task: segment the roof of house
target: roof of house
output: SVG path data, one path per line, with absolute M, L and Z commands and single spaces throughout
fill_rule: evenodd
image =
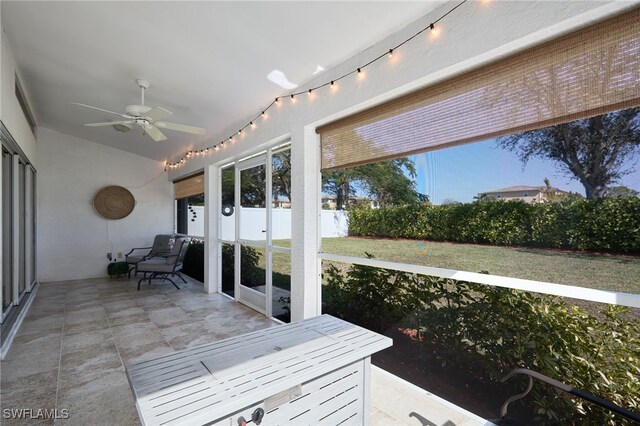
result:
M 543 191 L 547 190 L 546 186 L 534 186 L 518 185 L 507 187 L 484 192 L 487 194 L 496 193 L 516 192 L 525 191 Z M 557 188 L 551 186 L 550 190 L 557 192 L 567 192 Z

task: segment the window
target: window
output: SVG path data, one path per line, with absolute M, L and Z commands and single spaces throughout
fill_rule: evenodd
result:
M 636 231 L 640 225 L 640 150 L 627 135 L 620 138 L 620 151 L 627 153 L 610 172 L 620 178 L 610 181 L 601 198 L 592 193 L 581 175 L 568 176 L 555 160 L 553 147 L 546 158 L 531 159 L 523 168 L 518 153 L 536 140 L 537 134 L 525 133 L 516 142 L 508 136 L 395 159 L 323 172 L 323 197 L 342 197 L 349 230 L 342 237 L 322 238 L 323 280 L 323 311 L 393 337 L 395 346 L 372 358 L 374 363 L 487 419 L 516 389 L 492 379 L 490 375 L 504 376 L 513 368 L 525 366 L 562 381 L 578 380 L 587 392 L 597 393 L 603 384 L 588 381 L 577 357 L 589 360 L 608 377 L 620 377 L 607 399 L 615 400 L 615 393 L 626 389 L 627 367 L 603 365 L 591 356 L 608 333 L 620 333 L 626 337 L 607 343 L 610 356 L 629 355 L 640 343 L 633 335 L 640 320 L 640 287 L 636 279 L 640 274 L 640 235 Z M 607 130 L 612 135 L 635 121 L 636 137 L 640 137 L 640 107 L 630 117 L 626 110 L 606 114 Z M 495 198 L 482 196 L 492 188 L 520 185 L 541 186 L 544 196 L 534 204 L 518 197 L 519 192 L 495 193 Z M 533 399 L 566 420 L 581 418 L 575 408 L 559 406 L 545 390 Z M 543 323 L 547 324 L 549 334 L 562 339 L 586 339 L 569 343 L 551 342 L 527 334 Z M 536 416 L 531 405 L 509 411 L 522 420 Z M 625 312 L 606 306 L 611 302 L 637 306 Z M 617 404 L 640 400 L 640 395 L 629 391 Z M 587 150 L 596 143 L 592 134 L 584 137 L 590 142 L 575 149 Z M 606 419 L 607 414 L 589 410 L 591 418 Z M 538 364 L 546 357 L 555 360 L 549 365 Z M 590 330 L 597 327 L 601 336 L 595 339 Z M 575 122 L 565 126 L 591 128 Z M 635 295 L 627 303 L 622 293 Z M 424 194 L 429 201 L 421 203 L 419 194 Z M 380 209 L 373 208 L 376 200 L 383 205 Z M 530 343 L 536 348 L 521 352 Z M 568 360 L 557 357 L 562 351 Z
M 373 362 L 488 419 L 506 398 L 522 390 L 521 382 L 512 386 L 498 381 L 512 369 L 525 366 L 629 408 L 640 405 L 640 393 L 631 389 L 633 370 L 628 363 L 610 365 L 592 357 L 604 345 L 610 358 L 630 358 L 639 347 L 640 288 L 635 277 L 640 276 L 640 233 L 640 170 L 640 114 L 636 75 L 640 62 L 640 10 L 635 10 L 495 63 L 321 127 L 323 199 L 338 199 L 335 208 L 348 216 L 346 237 L 326 238 L 324 220 L 321 254 L 323 269 L 322 311 L 394 337 L 394 347 L 373 357 Z M 571 400 L 558 398 L 554 391 L 541 389 L 516 411 L 522 422 L 570 423 L 615 421 L 611 414 L 588 406 L 583 413 Z M 542 188 L 535 202 L 519 199 L 523 186 Z M 588 129 L 604 129 L 610 139 L 604 146 Z M 520 159 L 529 159 L 523 171 Z
M 176 232 L 193 236 L 204 237 L 204 206 L 205 202 L 204 185 L 204 174 L 200 173 L 194 176 L 174 182 L 174 187 L 176 202 Z

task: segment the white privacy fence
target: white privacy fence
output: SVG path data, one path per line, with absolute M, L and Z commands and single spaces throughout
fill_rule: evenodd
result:
M 239 238 L 247 240 L 265 240 L 266 208 L 241 208 L 242 233 Z M 348 235 L 348 211 L 323 210 L 321 218 L 322 238 L 337 237 L 344 237 Z M 291 239 L 291 209 L 273 208 L 272 213 L 272 239 Z M 189 214 L 188 234 L 204 236 L 204 206 L 191 206 L 196 218 Z M 222 223 L 220 231 L 220 238 L 224 240 L 233 240 L 235 233 L 235 218 L 237 213 L 235 212 L 230 216 L 222 216 Z

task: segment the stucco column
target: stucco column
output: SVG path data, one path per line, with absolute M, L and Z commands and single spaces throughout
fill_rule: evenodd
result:
M 319 137 L 310 126 L 292 134 L 292 228 L 291 254 L 292 270 L 291 295 L 291 316 L 292 322 L 316 316 L 321 313 L 321 290 L 320 263 L 317 255 L 320 244 L 319 231 L 320 222 L 319 217 L 320 184 Z
M 219 255 L 218 251 L 218 216 L 220 195 L 218 192 L 219 168 L 213 165 L 209 165 L 204 168 L 205 192 L 204 225 L 205 246 L 204 255 L 204 263 L 205 267 L 204 278 L 204 292 L 211 293 L 217 292 L 219 287 L 218 282 L 218 269 L 219 263 L 218 259 Z

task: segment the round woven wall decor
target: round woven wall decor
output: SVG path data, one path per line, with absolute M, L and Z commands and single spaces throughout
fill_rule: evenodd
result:
M 133 211 L 135 204 L 135 200 L 132 194 L 125 188 L 118 186 L 107 186 L 96 193 L 93 199 L 93 205 L 98 214 L 107 219 L 121 219 L 127 216 Z

